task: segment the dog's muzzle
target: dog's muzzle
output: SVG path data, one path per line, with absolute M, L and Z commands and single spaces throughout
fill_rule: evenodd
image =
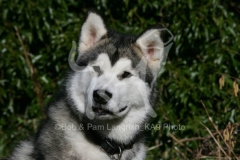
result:
M 124 107 L 115 112 L 114 112 L 107 107 L 106 106 L 111 99 L 112 97 L 112 93 L 108 92 L 110 91 L 104 90 L 95 90 L 93 93 L 93 100 L 95 104 L 92 107 L 93 113 L 94 111 L 97 115 L 101 116 L 106 115 L 112 115 L 123 112 L 124 111 L 127 109 L 127 106 Z
M 93 93 L 93 99 L 95 103 L 95 104 L 92 109 L 93 109 L 94 112 L 100 116 L 103 115 L 111 115 L 114 113 L 112 112 L 103 106 L 105 105 L 109 102 L 112 97 L 112 94 L 106 90 L 95 90 Z

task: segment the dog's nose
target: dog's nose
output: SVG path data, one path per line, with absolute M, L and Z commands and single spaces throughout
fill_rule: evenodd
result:
M 93 93 L 93 98 L 95 102 L 99 104 L 103 104 L 103 105 L 108 103 L 108 101 L 112 98 L 112 94 L 109 92 L 105 90 L 95 90 Z

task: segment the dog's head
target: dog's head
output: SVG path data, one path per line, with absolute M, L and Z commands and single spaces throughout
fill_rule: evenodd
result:
M 87 18 L 82 27 L 78 47 L 79 54 L 76 63 L 83 69 L 75 71 L 69 82 L 68 91 L 70 97 L 78 111 L 85 115 L 91 119 L 95 118 L 101 120 L 121 118 L 126 116 L 139 117 L 138 120 L 144 119 L 153 111 L 150 104 L 154 84 L 162 63 L 166 57 L 164 55 L 164 44 L 161 38 L 161 28 L 156 28 L 148 29 L 139 36 L 138 37 L 120 34 L 107 29 L 102 18 L 96 12 L 89 12 Z

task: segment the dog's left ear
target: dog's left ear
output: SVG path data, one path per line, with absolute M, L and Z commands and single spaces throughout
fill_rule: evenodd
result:
M 90 11 L 88 14 L 87 18 L 82 27 L 81 30 L 79 43 L 78 47 L 79 46 L 78 50 L 80 54 L 84 52 L 93 46 L 105 35 L 106 35 L 107 31 L 106 27 L 105 26 L 104 22 L 100 15 L 96 14 L 98 13 L 92 12 Z
M 139 36 L 140 37 L 136 40 L 136 44 L 138 48 L 140 48 L 141 51 L 146 58 L 150 67 L 154 70 L 157 71 L 160 67 L 160 66 L 164 59 L 164 45 L 163 41 L 161 37 L 161 30 L 159 29 L 149 29 Z

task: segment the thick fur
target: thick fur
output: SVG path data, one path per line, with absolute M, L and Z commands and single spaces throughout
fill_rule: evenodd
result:
M 101 138 L 108 138 L 119 144 L 128 144 L 133 141 L 133 145 L 131 149 L 125 149 L 122 154 L 121 160 L 141 160 L 145 159 L 145 148 L 143 138 L 144 125 L 154 112 L 152 108 L 154 103 L 155 81 L 164 58 L 164 51 L 160 28 L 149 29 L 137 37 L 128 35 L 124 35 L 111 31 L 107 29 L 102 18 L 96 12 L 89 12 L 87 18 L 82 27 L 78 48 L 78 57 L 75 65 L 79 68 L 73 68 L 68 77 L 61 92 L 49 107 L 47 113 L 47 121 L 36 135 L 20 143 L 15 149 L 9 160 L 57 160 L 61 159 L 68 160 L 111 160 L 110 156 L 98 145 L 95 143 L 95 139 L 90 135 L 97 135 Z M 97 100 L 99 94 L 100 96 L 100 101 Z M 112 156 L 117 158 L 117 154 Z

